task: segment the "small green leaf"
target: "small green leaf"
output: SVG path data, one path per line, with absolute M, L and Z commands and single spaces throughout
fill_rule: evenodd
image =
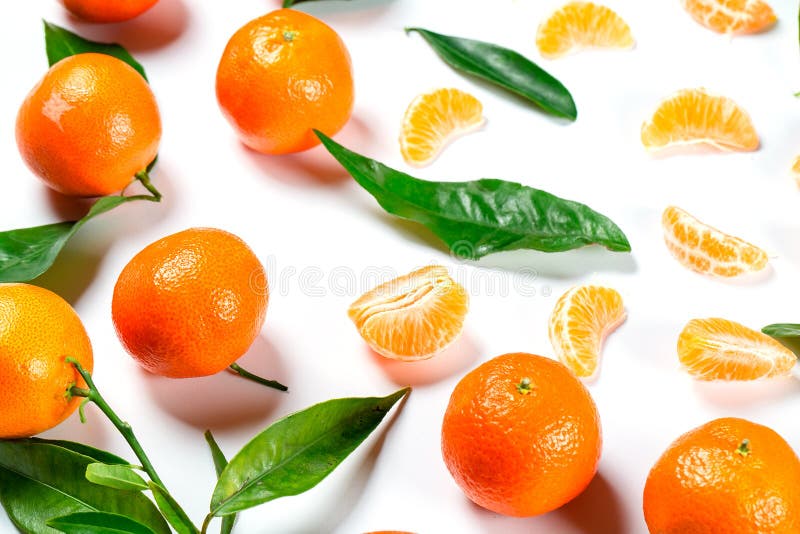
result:
M 142 477 L 135 472 L 131 466 L 115 465 L 107 465 L 103 463 L 92 463 L 87 466 L 86 475 L 86 479 L 95 484 L 121 490 L 140 491 L 148 489 L 148 485 Z
M 111 465 L 130 465 L 128 461 L 109 452 L 105 451 L 80 443 L 61 440 L 48 440 L 34 437 L 27 440 L 31 442 L 54 445 L 77 453 L 91 458 L 98 462 Z
M 454 69 L 478 77 L 532 101 L 548 113 L 575 121 L 577 117 L 577 110 L 571 94 L 561 82 L 534 63 L 515 51 L 490 43 L 440 34 L 420 28 L 406 28 L 406 32 L 418 32 L 441 58 Z
M 85 477 L 86 468 L 98 459 L 78 453 L 63 446 L 42 440 L 0 440 L 0 501 L 14 525 L 24 533 L 50 534 L 56 531 L 46 525 L 51 519 L 81 512 L 105 512 L 125 516 L 145 525 L 157 534 L 169 534 L 169 527 L 153 503 L 143 493 L 103 487 L 89 482 Z M 87 448 L 87 453 L 95 449 Z M 107 452 L 97 456 L 107 456 Z
M 57 223 L 41 226 L 0 232 L 0 282 L 27 282 L 41 275 L 50 268 L 69 239 L 89 220 L 124 203 L 137 200 L 159 201 L 158 197 L 147 195 L 135 195 L 133 196 L 109 196 L 98 199 L 83 218 L 77 221 Z
M 48 520 L 47 525 L 65 534 L 155 534 L 153 530 L 137 521 L 121 515 L 102 512 L 80 512 Z
M 435 182 L 418 179 L 351 151 L 340 145 L 319 131 L 314 131 L 327 149 L 364 189 L 370 193 L 388 213 L 423 224 L 444 241 L 453 253 L 464 259 L 476 259 L 495 252 L 519 249 L 532 249 L 548 252 L 560 252 L 592 244 L 599 244 L 612 251 L 625 252 L 630 251 L 630 245 L 624 233 L 613 221 L 583 204 L 557 197 L 549 193 L 513 182 L 494 179 L 486 179 L 464 182 Z
M 67 57 L 82 53 L 101 53 L 115 57 L 125 62 L 141 74 L 147 81 L 147 76 L 141 64 L 137 62 L 129 52 L 119 44 L 113 43 L 101 43 L 88 40 L 76 34 L 49 22 L 43 20 L 47 58 L 50 66 Z
M 386 397 L 380 398 L 348 398 L 332 400 L 318 404 L 277 421 L 250 441 L 229 463 L 220 476 L 212 497 L 210 513 L 217 516 L 232 514 L 281 497 L 300 494 L 314 487 L 333 471 L 377 426 L 395 403 L 408 393 L 409 388 L 404 388 Z
M 211 453 L 217 476 L 219 477 L 226 466 L 227 466 L 228 462 L 210 430 L 207 430 L 204 435 L 209 447 Z M 230 534 L 234 526 L 236 518 L 236 514 L 222 516 L 221 523 L 220 534 Z
M 195 526 L 185 512 L 169 493 L 159 485 L 151 481 L 148 484 L 154 499 L 159 509 L 162 513 L 164 517 L 178 534 L 201 534 Z
M 782 323 L 767 325 L 762 330 L 763 333 L 768 335 L 775 339 L 792 351 L 796 356 L 800 357 L 800 324 Z

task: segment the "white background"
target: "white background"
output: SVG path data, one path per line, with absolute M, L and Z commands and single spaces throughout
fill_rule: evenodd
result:
M 319 148 L 298 156 L 268 157 L 246 150 L 219 113 L 214 93 L 215 68 L 228 38 L 245 22 L 278 7 L 278 0 L 220 2 L 165 0 L 135 22 L 97 27 L 75 21 L 54 1 L 14 2 L 0 19 L 3 82 L 0 86 L 0 227 L 7 229 L 78 217 L 83 208 L 46 190 L 25 167 L 15 147 L 14 122 L 19 103 L 47 68 L 40 19 L 45 18 L 96 39 L 120 41 L 145 65 L 162 112 L 164 135 L 154 181 L 166 197 L 161 205 L 141 203 L 124 206 L 84 227 L 39 283 L 66 297 L 82 316 L 95 347 L 95 380 L 115 409 L 131 422 L 165 481 L 197 522 L 204 516 L 216 477 L 201 432 L 210 427 L 229 456 L 275 418 L 331 397 L 387 394 L 403 383 L 416 386 L 408 402 L 326 481 L 302 496 L 277 500 L 241 514 L 237 532 L 362 532 L 381 528 L 428 532 L 644 533 L 641 494 L 649 468 L 668 444 L 682 433 L 715 417 L 734 415 L 767 424 L 800 448 L 800 387 L 795 378 L 750 384 L 697 384 L 679 368 L 675 347 L 680 328 L 693 317 L 723 316 L 757 329 L 770 322 L 800 322 L 797 306 L 800 253 L 797 189 L 788 171 L 800 144 L 795 91 L 800 89 L 795 4 L 773 0 L 781 22 L 765 35 L 729 39 L 698 26 L 674 0 L 608 0 L 631 25 L 638 46 L 631 52 L 588 52 L 553 61 L 540 59 L 534 43 L 536 27 L 560 0 L 368 0 L 309 3 L 302 6 L 334 27 L 350 47 L 358 93 L 353 118 L 337 140 L 407 172 L 396 138 L 405 106 L 420 92 L 451 85 L 471 92 L 484 101 L 486 129 L 454 143 L 434 165 L 415 174 L 432 179 L 507 178 L 585 202 L 614 219 L 630 237 L 633 255 L 611 253 L 595 247 L 556 255 L 526 251 L 498 254 L 469 266 L 453 261 L 427 230 L 389 217 Z M 584 494 L 558 511 L 533 519 L 503 518 L 470 504 L 451 479 L 440 457 L 440 423 L 449 395 L 459 378 L 482 361 L 509 351 L 551 354 L 546 321 L 557 296 L 574 284 L 590 281 L 610 284 L 622 293 L 630 318 L 606 343 L 600 379 L 590 388 L 601 412 L 605 444 L 598 475 Z M 266 326 L 242 364 L 291 385 L 290 395 L 273 392 L 225 374 L 205 379 L 174 381 L 146 375 L 124 352 L 113 331 L 109 305 L 115 279 L 128 260 L 149 242 L 191 226 L 215 226 L 241 235 L 269 267 L 272 289 Z M 328 283 L 349 267 L 356 277 L 373 266 L 403 272 L 431 262 L 448 264 L 473 293 L 463 339 L 450 351 L 427 364 L 395 365 L 369 353 L 346 315 L 347 305 L 368 287 L 358 283 L 335 294 Z M 679 88 L 699 86 L 732 97 L 749 111 L 763 142 L 758 153 L 652 157 L 639 144 L 639 128 L 661 99 Z M 492 41 L 520 50 L 561 79 L 576 99 L 580 118 L 573 125 L 548 117 L 515 98 L 452 72 L 417 36 L 404 36 L 407 24 Z M 660 213 L 671 202 L 710 223 L 762 246 L 771 253 L 771 272 L 746 282 L 720 282 L 687 271 L 669 256 L 661 240 Z M 45 436 L 77 440 L 132 457 L 112 426 L 92 407 L 86 426 L 75 416 Z M 293 278 L 277 283 L 291 269 L 324 276 L 317 284 Z M 507 292 L 482 285 L 478 277 L 492 276 L 510 286 Z M 533 283 L 518 273 L 527 269 L 539 272 Z M 515 292 L 514 280 L 537 294 Z M 13 531 L 1 513 L 0 532 Z

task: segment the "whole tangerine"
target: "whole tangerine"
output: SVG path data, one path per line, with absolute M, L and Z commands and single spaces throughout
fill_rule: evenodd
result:
M 18 113 L 16 123 L 16 138 L 19 150 L 28 167 L 48 186 L 66 195 L 88 197 L 107 195 L 121 190 L 133 180 L 136 173 L 144 170 L 157 155 L 161 134 L 161 121 L 155 98 L 147 82 L 137 71 L 121 60 L 105 54 L 85 53 L 67 57 L 53 65 L 26 97 Z
M 249 22 L 231 37 L 220 60 L 216 78 L 216 95 L 223 113 L 245 145 L 259 152 L 267 154 L 283 154 L 303 151 L 320 143 L 312 129 L 317 129 L 330 136 L 339 131 L 348 121 L 352 111 L 354 96 L 353 77 L 350 56 L 344 43 L 335 31 L 317 18 L 293 9 L 280 9 Z
M 596 473 L 602 446 L 600 421 L 596 407 L 587 389 L 562 363 L 544 357 L 525 353 L 513 353 L 496 357 L 468 373 L 458 384 L 451 395 L 442 426 L 442 455 L 450 473 L 469 499 L 481 506 L 497 513 L 512 516 L 534 516 L 554 510 L 576 497 L 586 488 Z
M 768 427 L 738 418 L 723 418 L 712 421 L 690 431 L 673 442 L 651 469 L 645 485 L 643 507 L 646 522 L 650 533 L 667 534 L 691 533 L 704 534 L 786 534 L 800 532 L 800 459 L 782 437 Z
M 123 269 L 115 286 L 112 301 L 112 319 L 119 338 L 126 350 L 143 367 L 154 374 L 174 378 L 207 376 L 223 370 L 245 354 L 260 332 L 264 322 L 268 301 L 267 275 L 257 257 L 244 241 L 229 232 L 210 228 L 192 228 L 163 238 L 144 248 Z
M 53 292 L 33 285 L 13 283 L 0 284 L 0 405 L 0 439 L 28 437 L 52 428 L 67 418 L 75 409 L 82 399 L 67 394 L 71 386 L 86 387 L 85 382 L 66 358 L 71 356 L 90 372 L 94 369 L 91 344 L 80 318 L 69 304 Z
M 64 5 L 72 14 L 81 19 L 88 22 L 99 23 L 111 23 L 127 21 L 136 17 L 148 10 L 156 4 L 158 0 L 61 0 Z

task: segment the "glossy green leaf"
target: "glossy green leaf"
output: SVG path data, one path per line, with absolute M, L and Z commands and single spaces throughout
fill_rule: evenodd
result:
M 117 465 L 109 465 L 99 462 L 88 464 L 85 476 L 91 482 L 99 485 L 117 489 L 135 491 L 140 491 L 148 489 L 147 483 L 131 466 Z
M 320 132 L 315 132 L 327 149 L 364 189 L 370 193 L 387 212 L 423 224 L 444 241 L 453 253 L 464 259 L 476 259 L 492 253 L 525 248 L 549 252 L 565 251 L 591 244 L 599 244 L 613 251 L 630 251 L 630 244 L 621 229 L 607 217 L 580 203 L 560 198 L 549 193 L 513 182 L 494 179 L 486 179 L 464 182 L 435 182 L 418 179 L 351 151 L 340 145 Z
M 228 463 L 227 459 L 214 438 L 210 430 L 207 430 L 204 435 L 209 447 L 217 476 L 218 478 Z M 236 514 L 222 516 L 221 523 L 220 534 L 230 534 L 235 523 L 236 518 Z
M 444 61 L 453 68 L 464 73 L 478 77 L 531 101 L 547 112 L 574 121 L 577 117 L 577 110 L 571 94 L 561 82 L 527 58 L 512 50 L 491 43 L 440 34 L 420 28 L 406 28 L 406 32 L 418 32 L 440 57 Z
M 27 438 L 30 442 L 48 444 L 64 448 L 77 453 L 91 458 L 98 462 L 111 465 L 130 465 L 128 461 L 109 452 L 105 451 L 80 443 L 61 440 L 47 440 L 39 438 Z
M 172 527 L 178 534 L 201 534 L 195 526 L 185 512 L 169 493 L 156 483 L 149 481 L 148 485 L 152 493 L 154 499 L 159 509 Z
M 796 356 L 800 357 L 800 324 L 782 323 L 767 325 L 762 330 L 763 333 L 768 335 L 775 339 L 792 351 Z
M 52 528 L 66 534 L 155 534 L 153 530 L 139 522 L 121 515 L 102 512 L 79 512 L 50 520 L 46 523 Z
M 50 268 L 69 239 L 89 220 L 124 203 L 136 200 L 158 201 L 158 198 L 148 195 L 135 195 L 133 196 L 109 196 L 98 199 L 84 217 L 77 221 L 57 223 L 34 227 L 0 232 L 0 282 L 27 282 L 41 275 Z
M 21 532 L 39 534 L 56 532 L 45 524 L 50 520 L 75 513 L 100 511 L 126 516 L 147 526 L 157 534 L 169 534 L 169 527 L 152 502 L 142 493 L 109 488 L 96 485 L 85 479 L 87 466 L 99 460 L 76 452 L 64 447 L 41 440 L 0 441 L 0 501 L 14 524 Z
M 348 398 L 332 400 L 318 404 L 277 421 L 250 441 L 229 463 L 220 476 L 210 504 L 211 514 L 218 516 L 230 514 L 253 507 L 280 497 L 296 495 L 313 488 L 327 476 L 374 430 L 394 404 L 408 393 L 409 388 L 404 388 L 384 398 Z
M 136 70 L 147 80 L 147 76 L 141 64 L 137 62 L 129 52 L 119 44 L 113 43 L 102 43 L 91 41 L 52 23 L 43 20 L 47 58 L 50 66 L 67 57 L 82 53 L 101 53 L 115 57 L 125 62 Z

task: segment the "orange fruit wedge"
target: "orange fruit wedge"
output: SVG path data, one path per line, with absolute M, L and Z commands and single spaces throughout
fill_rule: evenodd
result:
M 736 322 L 718 318 L 693 319 L 685 326 L 679 337 L 677 348 L 680 362 L 693 377 L 702 380 L 750 380 L 788 375 L 798 359 L 794 354 L 780 343 L 767 335 L 750 329 Z
M 758 149 L 760 141 L 750 118 L 746 111 L 729 98 L 710 94 L 705 89 L 683 89 L 663 101 L 650 119 L 643 124 L 641 132 L 642 143 L 648 150 L 656 150 L 678 145 L 705 144 L 721 150 L 752 151 Z
M 797 156 L 793 162 L 792 171 L 796 184 L 800 187 L 800 156 Z
M 417 167 L 423 167 L 435 160 L 445 147 L 455 139 L 480 128 L 485 123 L 482 104 L 477 98 L 461 90 L 452 88 L 444 88 L 417 96 L 407 108 L 403 121 L 399 141 L 402 154 L 406 162 Z
M 768 257 L 765 251 L 737 237 L 731 236 L 701 222 L 682 209 L 670 205 L 663 213 L 662 222 L 665 242 L 670 252 L 681 264 L 700 273 L 723 277 L 735 277 L 746 273 L 759 271 L 765 268 L 768 262 Z
M 772 26 L 778 20 L 770 5 L 762 0 L 682 0 L 683 7 L 698 23 L 718 33 L 731 34 L 748 34 L 762 31 Z
M 600 353 L 606 336 L 619 326 L 627 318 L 621 295 L 612 288 L 593 285 L 583 285 L 571 288 L 559 298 L 549 320 L 549 337 L 554 350 L 559 360 L 571 370 L 577 377 L 590 379 L 595 376 L 599 366 Z
M 348 313 L 363 338 L 374 351 L 388 358 L 407 361 L 421 360 L 431 358 L 452 343 L 461 332 L 468 307 L 468 295 L 465 289 L 450 277 L 446 268 L 439 266 L 428 266 L 385 283 L 367 292 L 350 306 Z
M 536 43 L 541 55 L 546 58 L 556 58 L 584 48 L 616 48 L 625 49 L 632 48 L 635 42 L 628 24 L 616 13 L 607 7 L 589 2 L 575 1 L 567 4 L 556 11 L 540 24 L 537 32 Z

